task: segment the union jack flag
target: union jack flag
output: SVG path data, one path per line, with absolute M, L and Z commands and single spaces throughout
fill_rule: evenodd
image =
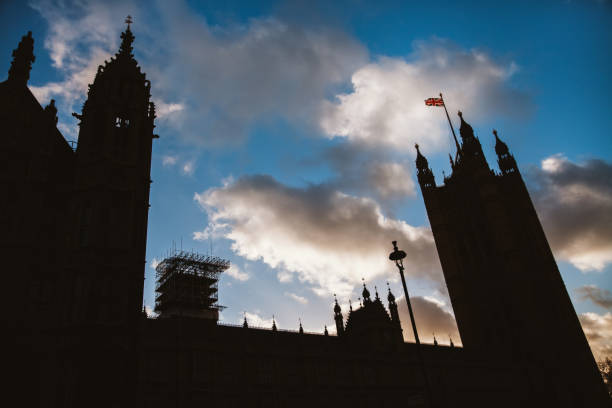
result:
M 444 102 L 442 98 L 429 98 L 425 100 L 425 104 L 428 106 L 444 106 Z

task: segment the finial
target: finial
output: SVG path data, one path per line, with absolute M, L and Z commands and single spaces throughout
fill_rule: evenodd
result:
M 437 340 L 435 336 L 435 333 L 433 333 L 434 346 L 438 346 L 438 344 Z
M 13 50 L 12 54 L 13 58 L 8 74 L 8 79 L 22 85 L 26 86 L 29 79 L 32 62 L 36 61 L 33 53 L 34 47 L 34 40 L 32 37 L 32 32 L 28 31 L 27 35 L 23 36 L 17 48 Z
M 273 318 L 272 331 L 277 331 L 277 328 L 275 322 L 275 318 L 273 314 Z
M 117 54 L 117 57 L 121 56 L 125 56 L 132 57 L 132 53 L 133 49 L 132 44 L 135 38 L 130 29 L 130 25 L 132 22 L 131 16 L 128 16 L 125 21 L 127 24 L 127 28 L 121 35 L 122 40 L 119 51 Z
M 417 151 L 418 153 L 419 151 L 419 144 L 417 143 L 415 143 L 415 148 Z
M 299 333 L 302 334 L 304 333 L 302 325 L 301 318 L 299 318 Z
M 461 119 L 460 132 L 461 137 L 464 141 L 468 140 L 472 140 L 474 137 L 474 133 L 473 129 L 470 124 L 469 124 L 465 121 L 463 117 L 463 113 L 460 111 L 458 111 L 458 114 Z
M 243 328 L 248 328 L 248 324 L 246 315 L 246 311 L 243 311 L 244 315 Z
M 496 138 L 498 137 L 497 130 L 493 129 L 493 131 L 492 131 Z
M 326 325 L 325 324 L 324 331 L 324 335 L 327 336 L 329 335 L 328 330 Z
M 335 303 L 334 307 L 334 311 L 337 315 L 341 313 L 341 308 L 339 304 L 338 303 L 337 298 L 335 292 L 334 295 Z
M 379 296 L 377 289 L 377 287 L 375 284 L 375 298 L 379 300 L 380 299 Z

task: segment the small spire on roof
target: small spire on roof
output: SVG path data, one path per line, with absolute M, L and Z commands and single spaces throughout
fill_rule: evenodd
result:
M 388 300 L 390 303 L 394 303 L 395 302 L 395 298 L 390 289 L 389 281 L 388 283 L 387 281 L 388 291 Z
M 243 324 L 243 328 L 248 328 L 248 324 L 246 315 L 246 311 L 244 311 L 244 317 Z
M 132 53 L 133 49 L 132 44 L 135 38 L 130 29 L 130 25 L 133 21 L 131 16 L 127 15 L 125 22 L 127 26 L 126 30 L 120 35 L 122 40 L 119 51 L 117 56 L 124 56 L 133 57 Z
M 275 322 L 275 318 L 273 314 L 272 332 L 273 331 L 277 331 L 276 323 Z
M 301 318 L 299 318 L 299 333 L 301 334 L 305 333 L 304 332 L 302 325 Z
M 8 74 L 8 79 L 25 86 L 28 82 L 32 63 L 35 61 L 35 57 L 33 53 L 34 47 L 34 40 L 32 37 L 32 32 L 28 31 L 27 35 L 23 36 L 16 49 L 13 50 L 12 54 L 13 60 L 12 60 Z
M 324 331 L 324 335 L 327 336 L 329 335 L 328 330 L 326 325 L 325 324 Z

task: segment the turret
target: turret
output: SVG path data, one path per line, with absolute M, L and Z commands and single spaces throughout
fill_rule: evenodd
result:
M 492 130 L 496 140 L 495 151 L 498 157 L 498 164 L 501 171 L 505 174 L 511 173 L 518 172 L 518 168 L 516 162 L 514 158 L 509 152 L 508 146 L 499 138 L 496 130 Z
M 435 187 L 435 179 L 432 170 L 429 168 L 427 159 L 421 153 L 419 149 L 419 145 L 415 143 L 415 147 L 417 151 L 416 163 L 417 169 L 417 177 L 422 189 Z
M 368 289 L 366 288 L 365 281 L 363 283 L 363 289 L 362 293 L 364 304 L 365 305 L 371 303 L 370 293 Z
M 490 171 L 483 152 L 479 139 L 474 135 L 474 131 L 471 125 L 466 122 L 461 111 L 459 111 L 458 114 L 461 120 L 460 133 L 462 140 L 462 154 L 459 161 L 466 167 L 473 170 L 468 172 L 472 172 L 475 170 L 478 172 L 484 170 L 488 173 Z
M 334 296 L 335 300 L 334 311 L 334 318 L 336 325 L 337 335 L 341 337 L 344 333 L 344 323 L 340 305 L 339 306 L 335 293 Z
M 390 313 L 392 322 L 397 325 L 400 326 L 400 320 L 398 311 L 398 307 L 396 303 L 395 297 L 392 293 L 390 289 L 389 285 L 387 282 L 388 288 L 388 294 L 387 298 L 388 300 L 388 306 Z
M 97 310 L 93 313 L 100 319 L 118 323 L 127 322 L 139 311 L 142 300 L 148 214 L 149 206 L 150 172 L 154 124 L 155 116 L 150 94 L 151 86 L 132 54 L 133 35 L 127 19 L 128 26 L 121 36 L 121 46 L 113 58 L 100 67 L 89 89 L 81 114 L 74 115 L 80 120 L 80 126 L 76 156 L 75 184 L 72 210 L 76 220 L 71 236 L 71 246 L 81 261 L 88 265 L 87 279 L 92 279 L 85 286 L 90 291 L 78 301 L 77 310 Z M 103 303 L 98 298 L 112 294 L 113 298 L 104 301 L 115 305 L 111 313 L 106 313 Z
M 35 61 L 35 57 L 33 53 L 34 42 L 31 31 L 28 31 L 27 35 L 23 36 L 17 48 L 12 52 L 13 60 L 12 60 L 8 74 L 8 81 L 16 85 L 26 86 L 29 79 L 31 67 L 32 63 Z

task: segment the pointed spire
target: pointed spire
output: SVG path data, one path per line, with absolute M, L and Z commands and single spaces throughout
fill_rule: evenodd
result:
M 326 325 L 325 324 L 324 331 L 324 335 L 327 336 L 329 335 L 328 330 Z
M 248 324 L 246 314 L 246 312 L 244 312 L 243 328 L 248 328 Z
M 435 333 L 433 333 L 433 336 L 434 346 L 438 346 L 438 344 L 437 340 L 435 336 Z
M 375 284 L 375 299 L 379 301 L 380 301 L 380 298 L 377 290 L 377 286 Z
M 461 120 L 460 130 L 460 134 L 463 140 L 468 140 L 472 138 L 474 138 L 474 132 L 472 127 L 464 120 L 463 115 L 461 111 L 458 111 L 458 114 Z
M 301 334 L 305 333 L 304 332 L 302 325 L 301 318 L 299 318 L 299 333 Z
M 335 293 L 334 296 L 335 302 L 334 309 L 334 313 L 337 315 L 341 313 L 341 308 L 339 304 L 338 303 L 337 298 Z
M 422 155 L 419 149 L 419 145 L 415 143 L 415 147 L 417 151 L 416 163 L 417 169 L 417 178 L 422 188 L 426 188 L 435 187 L 435 179 L 433 174 L 430 168 L 429 168 L 427 159 Z
M 389 283 L 387 281 L 388 291 L 388 299 L 389 303 L 395 303 L 395 298 L 390 289 Z
M 34 40 L 32 37 L 32 32 L 28 31 L 27 35 L 23 36 L 17 48 L 12 53 L 13 59 L 8 74 L 8 80 L 21 85 L 27 85 L 29 78 L 32 63 L 35 61 L 35 57 L 33 53 L 34 45 Z
M 126 18 L 125 22 L 127 26 L 126 30 L 120 35 L 122 40 L 117 57 L 122 56 L 133 57 L 132 53 L 133 49 L 132 44 L 135 38 L 131 31 L 130 26 L 132 22 L 132 17 L 128 15 Z
M 277 327 L 275 321 L 274 314 L 273 316 L 272 331 L 277 331 Z
M 496 140 L 495 149 L 497 155 L 499 156 L 503 156 L 509 154 L 509 150 L 507 146 L 498 136 L 498 134 L 496 130 L 494 128 L 493 133 L 494 135 Z
M 362 279 L 363 283 L 363 289 L 362 293 L 364 304 L 366 304 L 370 302 L 371 301 L 370 297 L 370 293 L 366 287 L 365 281 L 363 277 Z
M 55 100 L 51 99 L 50 103 L 44 109 L 45 114 L 52 120 L 53 124 L 57 125 L 58 120 L 57 113 L 57 109 L 55 105 Z
M 427 169 L 428 167 L 428 162 L 426 158 L 421 154 L 418 143 L 414 145 L 417 151 L 417 156 L 416 160 L 417 168 L 420 169 Z

